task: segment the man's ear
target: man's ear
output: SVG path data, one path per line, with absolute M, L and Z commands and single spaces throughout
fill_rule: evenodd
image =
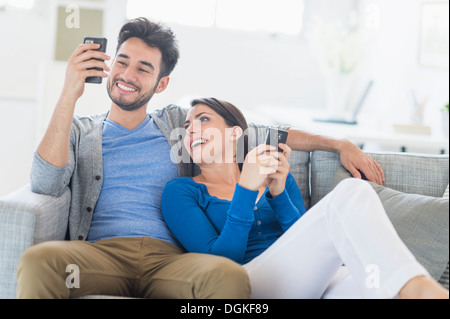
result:
M 163 76 L 159 81 L 157 89 L 156 88 L 155 93 L 160 93 L 164 91 L 167 87 L 169 83 L 169 79 L 170 80 L 169 76 Z

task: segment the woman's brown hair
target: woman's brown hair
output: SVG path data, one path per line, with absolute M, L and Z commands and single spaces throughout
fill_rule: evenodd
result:
M 238 164 L 240 170 L 242 170 L 243 163 L 246 156 L 248 152 L 248 125 L 246 120 L 244 116 L 240 110 L 235 106 L 231 103 L 219 100 L 215 98 L 199 98 L 201 99 L 196 99 L 191 102 L 192 107 L 196 105 L 201 104 L 206 105 L 217 113 L 224 119 L 226 124 L 231 127 L 233 126 L 237 126 L 241 127 L 243 131 L 243 135 L 238 139 L 236 149 L 236 161 Z

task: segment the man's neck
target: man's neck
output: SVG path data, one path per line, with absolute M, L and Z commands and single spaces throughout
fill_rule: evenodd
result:
M 132 111 L 127 111 L 123 110 L 113 103 L 111 107 L 110 111 L 108 115 L 108 119 L 128 129 L 132 130 L 145 120 L 147 114 L 146 110 L 146 106 L 142 106 L 142 107 L 136 110 Z

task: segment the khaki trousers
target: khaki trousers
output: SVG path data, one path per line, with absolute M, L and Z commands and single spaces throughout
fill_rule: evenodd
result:
M 194 298 L 204 299 L 213 298 L 228 299 L 237 298 L 242 299 L 250 297 L 250 283 L 245 269 L 238 264 L 226 258 L 205 254 L 185 253 L 179 248 L 167 242 L 147 237 L 124 237 L 101 240 L 93 243 L 82 241 L 49 241 L 32 246 L 25 251 L 18 264 L 17 279 L 17 298 L 71 298 L 86 295 L 106 295 L 148 298 Z

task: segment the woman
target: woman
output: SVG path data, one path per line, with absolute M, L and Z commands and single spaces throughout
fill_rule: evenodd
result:
M 248 152 L 245 147 L 247 124 L 241 112 L 231 104 L 213 98 L 193 100 L 185 122 L 186 135 L 184 143 L 193 161 L 199 165 L 202 173 L 192 178 L 184 177 L 169 181 L 164 190 L 162 200 L 162 212 L 167 224 L 187 251 L 225 256 L 243 265 L 248 273 L 252 287 L 252 298 L 321 298 L 343 262 L 349 270 L 359 296 L 370 298 L 392 298 L 398 296 L 404 298 L 448 298 L 448 291 L 433 280 L 400 240 L 388 218 L 376 194 L 367 183 L 354 179 L 346 180 L 306 213 L 300 192 L 289 170 L 288 158 L 292 150 L 286 145 L 278 144 L 283 152 L 277 152 L 275 146 L 261 145 Z M 245 158 L 243 164 L 238 158 Z

